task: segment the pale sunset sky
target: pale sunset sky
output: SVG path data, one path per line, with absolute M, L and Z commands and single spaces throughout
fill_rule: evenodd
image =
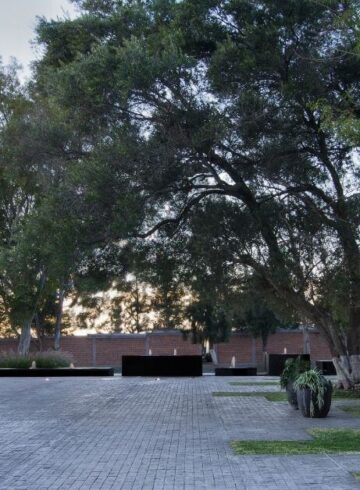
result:
M 53 19 L 60 17 L 68 16 L 72 18 L 77 14 L 74 5 L 68 0 L 0 0 L 0 55 L 4 64 L 8 64 L 13 56 L 24 67 L 20 75 L 23 80 L 27 78 L 30 74 L 30 62 L 39 58 L 41 54 L 38 49 L 31 46 L 31 42 L 35 37 L 34 29 L 35 29 L 37 16 Z

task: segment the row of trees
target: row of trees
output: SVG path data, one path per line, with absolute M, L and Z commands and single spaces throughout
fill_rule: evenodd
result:
M 45 56 L 34 67 L 34 77 L 25 92 L 17 83 L 12 69 L 2 69 L 0 98 L 1 148 L 1 224 L 0 279 L 2 315 L 10 325 L 21 329 L 20 349 L 28 349 L 31 324 L 50 296 L 57 295 L 56 325 L 60 325 L 62 300 L 71 291 L 80 297 L 109 284 L 120 285 L 126 274 L 141 275 L 160 293 L 162 311 L 171 319 L 171 310 L 186 293 L 190 296 L 187 315 L 195 333 L 208 325 L 211 331 L 223 331 L 223 324 L 237 326 L 240 298 L 256 299 L 257 309 L 269 308 L 285 319 L 318 325 L 332 352 L 342 384 L 347 388 L 360 381 L 360 262 L 359 239 L 360 210 L 358 145 L 359 141 L 359 1 L 272 0 L 132 0 L 75 0 L 80 12 L 76 20 L 39 21 L 37 35 Z

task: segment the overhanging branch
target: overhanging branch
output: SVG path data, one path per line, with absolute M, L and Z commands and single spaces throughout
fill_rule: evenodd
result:
M 204 198 L 210 195 L 226 195 L 226 192 L 218 189 L 214 189 L 205 191 L 190 199 L 184 206 L 180 212 L 176 217 L 172 218 L 167 218 L 160 221 L 150 229 L 143 233 L 137 235 L 138 238 L 146 238 L 150 236 L 158 230 L 163 227 L 170 224 L 179 225 L 183 222 L 192 208 L 197 204 Z

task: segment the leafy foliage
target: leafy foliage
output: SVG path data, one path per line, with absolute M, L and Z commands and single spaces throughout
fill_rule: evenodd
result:
M 325 389 L 329 388 L 332 389 L 332 385 L 330 381 L 329 381 L 315 369 L 311 369 L 300 374 L 295 380 L 293 385 L 296 390 L 309 389 L 316 398 L 316 404 L 320 410 L 324 404 Z M 313 414 L 314 410 L 314 402 L 311 396 L 310 409 L 310 413 Z
M 212 249 L 221 250 L 225 270 L 230 265 L 238 277 L 253 271 L 261 278 L 263 292 L 279 304 L 295 313 L 297 320 L 319 324 L 336 353 L 346 354 L 350 344 L 353 354 L 360 353 L 357 312 L 360 271 L 356 207 L 351 204 L 358 200 L 354 185 L 357 175 L 351 156 L 352 147 L 328 121 L 329 106 L 332 114 L 342 113 L 358 104 L 357 77 L 359 65 L 356 23 L 356 2 L 300 2 L 250 1 L 202 2 L 198 5 L 186 0 L 182 2 L 113 3 L 109 2 L 78 2 L 85 14 L 72 22 L 41 23 L 38 29 L 39 39 L 45 50 L 44 59 L 38 64 L 39 92 L 48 94 L 72 122 L 83 148 L 89 149 L 83 158 L 99 169 L 103 165 L 113 168 L 111 186 L 112 196 L 125 196 L 139 219 L 132 221 L 139 236 L 169 237 L 181 233 L 185 239 L 196 235 Z M 119 233 L 111 223 L 115 214 L 105 213 L 101 229 L 106 222 L 110 235 Z M 99 189 L 94 202 L 105 204 L 108 196 Z M 214 213 L 201 223 L 205 209 Z M 109 202 L 104 209 L 114 208 Z
M 30 367 L 32 363 L 32 359 L 27 356 L 25 356 L 9 352 L 10 353 L 1 353 L 0 362 L 0 367 L 5 368 L 30 368 Z
M 228 339 L 230 332 L 229 325 L 225 311 L 211 304 L 199 302 L 197 303 L 193 303 L 188 306 L 184 315 L 190 320 L 192 341 L 195 343 L 203 343 L 207 340 L 209 340 L 211 344 L 214 343 L 224 342 Z M 188 331 L 183 331 L 186 336 Z
M 50 351 L 46 352 L 40 352 L 30 356 L 32 360 L 36 361 L 36 368 L 54 368 L 69 367 L 73 360 L 73 356 L 70 354 L 62 351 L 60 352 L 53 352 Z
M 30 368 L 34 360 L 37 368 L 50 368 L 69 367 L 73 359 L 72 355 L 65 352 L 58 352 L 50 351 L 46 352 L 32 353 L 28 355 L 22 355 L 11 352 L 7 353 L 1 353 L 0 358 L 0 368 Z
M 283 389 L 287 388 L 288 384 L 295 382 L 295 381 L 301 373 L 303 373 L 308 370 L 309 370 L 310 366 L 310 362 L 300 356 L 292 359 L 291 358 L 286 360 L 284 369 L 280 377 L 280 385 Z
M 205 328 L 216 337 L 221 330 L 235 328 L 238 301 L 249 278 L 256 278 L 260 300 L 256 308 L 250 307 L 248 326 L 265 341 L 276 321 L 271 312 L 297 323 L 316 324 L 322 331 L 333 354 L 339 356 L 344 384 L 353 385 L 360 378 L 353 356 L 360 356 L 360 281 L 358 161 L 354 156 L 358 146 L 359 66 L 358 1 L 330 2 L 261 0 L 116 2 L 104 0 L 77 0 L 81 13 L 75 20 L 39 21 L 37 33 L 44 55 L 37 65 L 27 93 L 21 90 L 12 70 L 1 70 L 0 83 L 1 135 L 0 175 L 1 195 L 0 297 L 13 329 L 22 334 L 49 297 L 60 297 L 72 291 L 76 297 L 85 296 L 123 282 L 127 263 L 122 253 L 111 253 L 129 247 L 152 249 L 134 275 L 154 287 L 159 326 L 172 326 L 184 321 L 184 295 L 201 338 Z

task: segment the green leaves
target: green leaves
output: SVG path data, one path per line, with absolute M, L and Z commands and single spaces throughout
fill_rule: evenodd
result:
M 357 3 L 259 0 L 203 0 L 127 2 L 100 0 L 78 0 L 82 13 L 75 20 L 39 21 L 38 38 L 44 50 L 44 57 L 36 66 L 35 77 L 25 104 L 20 103 L 16 81 L 4 76 L 6 105 L 12 116 L 1 136 L 1 180 L 6 198 L 0 218 L 6 223 L 8 209 L 21 202 L 14 221 L 26 240 L 12 234 L 10 225 L 4 235 L 7 253 L 20 245 L 47 273 L 47 283 L 54 285 L 60 278 L 99 273 L 101 287 L 117 272 L 121 277 L 124 257 L 112 252 L 128 245 L 139 247 L 150 229 L 155 231 L 145 242 L 161 250 L 155 261 L 141 264 L 142 273 L 159 293 L 157 307 L 168 323 L 180 322 L 181 294 L 189 290 L 192 304 L 199 307 L 198 325 L 220 325 L 214 331 L 236 324 L 235 303 L 250 277 L 256 279 L 259 293 L 249 311 L 253 331 L 265 338 L 277 322 L 270 310 L 279 308 L 294 320 L 321 325 L 328 339 L 336 339 L 336 351 L 344 353 L 347 331 L 357 332 L 360 281 L 357 188 L 358 179 L 357 160 L 350 161 L 357 143 L 356 128 L 359 101 Z M 179 239 L 174 246 L 168 239 Z

